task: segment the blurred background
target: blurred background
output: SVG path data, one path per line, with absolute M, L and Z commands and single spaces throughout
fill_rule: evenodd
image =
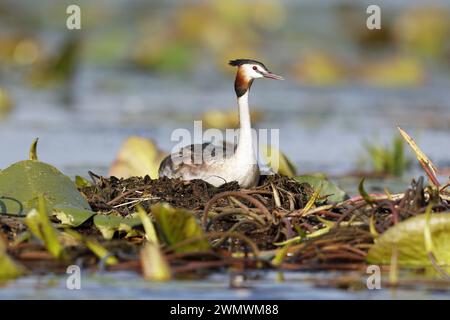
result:
M 262 0 L 258 1 L 220 0 L 149 1 L 137 0 L 70 1 L 56 0 L 0 0 L 0 169 L 26 157 L 32 138 L 40 137 L 39 159 L 55 165 L 69 175 L 86 174 L 88 169 L 106 175 L 123 141 L 132 134 L 153 139 L 162 150 L 170 151 L 175 143 L 170 141 L 171 132 L 176 128 L 193 129 L 193 120 L 204 119 L 204 126 L 227 127 L 236 125 L 236 105 L 233 85 L 235 69 L 226 64 L 231 58 L 252 58 L 264 62 L 272 71 L 285 77 L 287 81 L 257 81 L 252 88 L 251 103 L 256 128 L 280 128 L 281 148 L 302 173 L 322 171 L 332 175 L 343 175 L 353 170 L 373 169 L 364 158 L 370 144 L 389 144 L 397 134 L 395 125 L 400 125 L 416 138 L 422 149 L 441 167 L 450 167 L 450 1 L 376 0 L 382 11 L 382 30 L 368 30 L 366 8 L 375 1 L 315 0 Z M 77 3 L 81 8 L 82 30 L 66 30 L 66 6 Z

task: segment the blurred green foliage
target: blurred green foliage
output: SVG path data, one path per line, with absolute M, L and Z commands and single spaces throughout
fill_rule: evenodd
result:
M 12 10 L 12 5 L 0 4 L 0 27 L 5 30 L 0 34 L 0 70 L 12 67 L 25 72 L 25 77 L 33 86 L 46 87 L 50 84 L 70 82 L 79 64 L 89 67 L 106 66 L 111 68 L 130 67 L 152 71 L 188 73 L 206 69 L 231 72 L 225 63 L 229 58 L 250 57 L 264 61 L 284 74 L 290 73 L 299 83 L 317 86 L 329 86 L 363 81 L 366 85 L 387 86 L 412 86 L 422 84 L 428 80 L 430 71 L 449 72 L 444 68 L 433 67 L 447 64 L 450 53 L 450 6 L 412 5 L 408 4 L 383 6 L 382 30 L 368 30 L 365 24 L 367 16 L 364 4 L 342 1 L 329 6 L 319 2 L 310 5 L 276 0 L 249 1 L 229 0 L 199 0 L 172 3 L 136 1 L 128 3 L 114 3 L 81 1 L 82 17 L 82 30 L 69 32 L 65 28 L 65 4 L 43 1 L 36 10 L 21 1 L 17 1 L 19 10 Z
M 399 136 L 395 136 L 392 140 L 390 147 L 376 142 L 365 142 L 364 145 L 366 154 L 360 160 L 361 164 L 369 163 L 374 173 L 385 175 L 389 175 L 397 177 L 401 177 L 410 166 L 411 168 L 412 160 L 405 156 L 405 149 L 404 140 Z

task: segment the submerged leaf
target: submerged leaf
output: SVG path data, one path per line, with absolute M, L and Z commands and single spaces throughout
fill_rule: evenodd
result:
M 424 233 L 428 223 L 429 233 L 429 243 L 432 238 L 433 248 L 433 253 L 439 265 L 450 265 L 450 214 L 446 213 L 434 213 L 429 215 L 428 220 L 426 215 L 419 215 L 397 224 L 389 229 L 377 239 L 375 243 L 371 248 L 368 253 L 367 259 L 369 263 L 378 264 L 389 264 L 392 256 L 393 250 L 397 249 L 397 262 L 399 266 L 430 266 L 432 264 L 427 251 Z
M 167 204 L 156 204 L 151 207 L 151 211 L 156 220 L 159 229 L 162 233 L 165 240 L 168 245 L 174 245 L 183 241 L 191 239 L 198 239 L 193 242 L 176 248 L 175 252 L 187 252 L 204 251 L 210 249 L 210 246 L 208 242 L 203 236 L 203 231 L 197 222 L 194 215 L 187 210 L 174 208 Z
M 316 190 L 320 188 L 320 197 L 327 197 L 328 202 L 339 202 L 343 201 L 346 197 L 346 193 L 335 184 L 328 180 L 314 176 L 308 175 L 304 175 L 300 176 L 296 176 L 294 179 L 301 183 L 308 183 Z
M 111 215 L 96 215 L 94 218 L 94 224 L 99 230 L 102 234 L 104 238 L 108 240 L 112 239 L 115 233 L 122 231 L 129 233 L 134 227 L 142 225 L 141 220 L 137 217 L 134 216 L 126 217 Z
M 95 212 L 88 210 L 67 206 L 55 206 L 53 209 L 53 214 L 62 224 L 67 225 L 74 227 L 78 227 L 94 215 L 95 215 Z

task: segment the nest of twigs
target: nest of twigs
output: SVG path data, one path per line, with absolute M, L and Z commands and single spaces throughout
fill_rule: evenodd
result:
M 288 269 L 352 269 L 364 267 L 367 252 L 373 243 L 373 232 L 380 234 L 396 223 L 415 215 L 423 213 L 430 202 L 434 203 L 433 212 L 448 210 L 448 203 L 439 196 L 432 188 L 424 186 L 423 178 L 412 182 L 411 186 L 402 194 L 361 196 L 355 197 L 336 204 L 328 204 L 326 199 L 316 198 L 310 203 L 314 190 L 308 183 L 301 183 L 284 176 L 274 175 L 263 178 L 259 186 L 253 189 L 241 189 L 233 182 L 217 188 L 201 180 L 185 181 L 164 178 L 153 180 L 148 177 L 123 179 L 96 177 L 94 185 L 80 190 L 85 194 L 94 210 L 119 213 L 125 215 L 135 211 L 135 206 L 138 204 L 149 210 L 154 203 L 167 202 L 173 206 L 191 210 L 198 218 L 212 244 L 221 252 L 209 261 L 205 266 L 220 266 L 222 259 L 231 259 L 230 255 L 223 252 L 248 252 L 252 250 L 268 250 L 280 248 L 282 245 L 290 243 L 289 254 L 282 262 L 281 266 Z M 178 261 L 189 255 L 174 255 Z M 197 268 L 199 263 L 188 260 Z M 369 228 L 371 223 L 374 229 L 370 233 Z M 226 260 L 233 265 L 239 262 Z M 181 270 L 190 269 L 185 264 Z

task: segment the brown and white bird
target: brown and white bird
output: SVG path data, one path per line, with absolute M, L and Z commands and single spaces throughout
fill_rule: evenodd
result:
M 228 182 L 237 181 L 241 187 L 246 188 L 252 187 L 258 184 L 260 173 L 253 144 L 249 106 L 249 91 L 254 79 L 265 78 L 279 80 L 283 80 L 283 78 L 270 72 L 264 64 L 255 60 L 247 59 L 239 59 L 228 62 L 232 66 L 238 67 L 234 85 L 239 109 L 239 116 L 240 126 L 237 146 L 226 142 L 219 145 L 213 143 L 193 144 L 182 148 L 178 151 L 166 157 L 162 162 L 159 169 L 159 177 L 179 178 L 186 180 L 201 179 L 213 185 L 218 186 Z

